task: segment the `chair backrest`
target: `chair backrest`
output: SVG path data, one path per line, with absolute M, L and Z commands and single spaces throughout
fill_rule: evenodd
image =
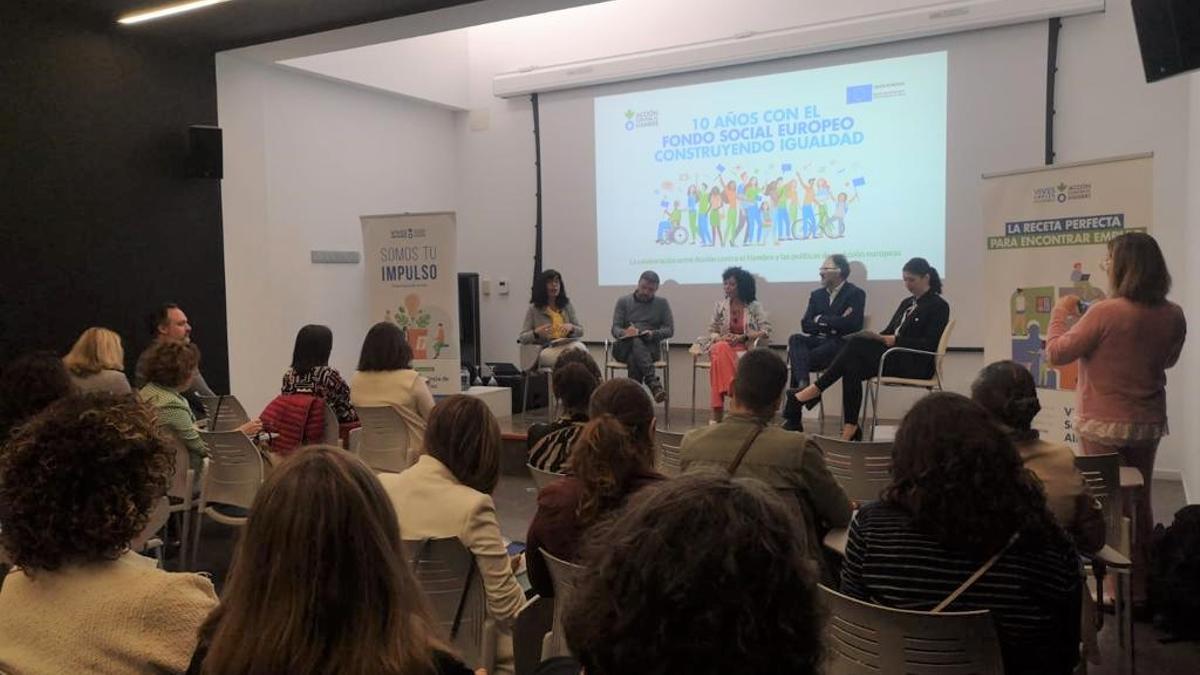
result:
M 208 420 L 208 431 L 229 431 L 234 430 L 249 421 L 249 416 L 240 402 L 234 395 L 220 395 L 216 396 L 200 396 L 201 401 L 205 407 Z
M 939 340 L 937 351 L 937 355 L 935 358 L 935 367 L 938 379 L 941 378 L 943 371 L 943 362 L 948 349 L 950 338 L 956 324 L 955 318 L 950 318 L 947 323 Z
M 892 441 L 859 442 L 818 435 L 810 437 L 822 452 L 828 469 L 850 500 L 861 502 L 878 501 L 880 492 L 891 482 L 892 455 Z
M 536 486 L 539 491 L 547 485 L 563 477 L 565 474 L 554 473 L 537 468 L 531 464 L 526 464 L 527 467 L 533 479 Z
M 657 450 L 655 460 L 655 468 L 666 477 L 678 476 L 682 471 L 681 465 L 680 448 L 683 438 L 683 433 L 660 429 L 656 429 L 655 433 Z
M 323 444 L 341 447 L 340 432 L 340 428 L 339 421 L 333 409 L 327 401 L 323 404 L 324 413 Z
M 189 453 L 185 446 L 179 445 L 176 450 L 175 457 L 175 468 L 171 484 L 168 489 L 167 495 L 188 502 L 192 499 L 194 488 L 192 484 L 194 480 L 194 474 L 191 469 Z
M 827 675 L 1000 675 L 1004 672 L 998 639 L 989 611 L 931 613 L 888 608 L 856 600 L 821 586 L 821 594 L 830 609 L 826 643 L 830 653 Z
M 1123 514 L 1120 486 L 1120 456 L 1116 453 L 1075 456 L 1075 467 L 1080 472 L 1091 495 L 1100 502 L 1106 525 L 1106 542 L 1116 549 L 1122 540 L 1121 534 Z
M 202 489 L 204 502 L 226 504 L 248 509 L 264 479 L 264 468 L 261 454 L 250 439 L 241 431 L 221 431 L 213 432 L 201 430 L 199 434 L 207 446 L 210 454 L 209 462 Z
M 542 660 L 560 656 L 570 656 L 570 651 L 567 645 L 562 625 L 562 618 L 569 603 L 577 588 L 579 581 L 584 577 L 584 567 L 565 561 L 550 554 L 543 549 L 539 549 L 547 565 L 554 590 L 554 607 L 552 628 L 549 640 L 543 645 Z
M 409 465 L 408 459 L 409 431 L 406 423 L 397 411 L 389 406 L 356 406 L 362 427 L 358 452 L 361 458 L 374 470 L 397 473 L 405 470 Z
M 415 575 L 424 592 L 435 619 L 441 626 L 445 635 L 451 635 L 455 617 L 459 616 L 457 632 L 452 636 L 452 643 L 467 664 L 474 668 L 482 666 L 484 653 L 485 625 L 487 621 L 486 598 L 481 576 L 474 562 L 474 555 L 456 538 L 436 538 L 438 539 L 404 540 L 403 545 Z

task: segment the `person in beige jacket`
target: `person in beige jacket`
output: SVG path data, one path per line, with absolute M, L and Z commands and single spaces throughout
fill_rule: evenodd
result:
M 0 672 L 27 675 L 74 673 L 184 673 L 197 640 L 197 629 L 217 602 L 211 582 L 200 574 L 172 573 L 157 569 L 153 560 L 129 551 L 130 543 L 144 529 L 151 510 L 166 492 L 173 468 L 174 444 L 158 429 L 153 408 L 128 396 L 97 394 L 61 399 L 13 435 L 0 453 L 0 545 L 14 566 L 0 589 Z
M 419 454 L 423 445 L 427 420 L 434 405 L 434 399 L 425 379 L 412 368 L 413 353 L 403 331 L 393 323 L 379 322 L 369 330 L 364 340 L 357 369 L 350 381 L 350 401 L 354 407 L 391 406 L 403 419 L 409 431 L 408 457 L 413 458 Z
M 495 417 L 480 399 L 456 394 L 440 402 L 433 410 L 428 423 L 425 451 L 414 465 L 401 473 L 380 475 L 380 479 L 395 508 L 403 536 L 408 540 L 456 537 L 473 553 L 485 588 L 487 609 L 500 628 L 500 638 L 496 648 L 498 673 L 513 673 L 512 623 L 525 602 L 525 595 L 514 574 L 515 561 L 508 556 L 491 495 L 499 479 L 500 429 Z
M 821 543 L 824 531 L 849 526 L 852 512 L 850 501 L 827 467 L 820 451 L 803 432 L 788 431 L 768 423 L 779 407 L 787 380 L 786 363 L 767 347 L 750 350 L 739 360 L 731 391 L 731 412 L 721 423 L 690 431 L 684 437 L 680 450 L 682 468 L 686 473 L 702 468 L 728 471 L 736 477 L 756 478 L 782 493 L 790 493 L 788 501 L 797 506 L 803 517 L 809 555 L 813 560 L 823 561 Z M 743 458 L 733 466 L 742 446 L 753 439 Z

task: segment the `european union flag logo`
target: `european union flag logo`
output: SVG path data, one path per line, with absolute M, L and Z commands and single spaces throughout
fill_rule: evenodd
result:
M 846 92 L 846 100 L 847 104 L 863 103 L 872 101 L 873 89 L 873 85 L 868 84 L 856 85 L 847 87 Z

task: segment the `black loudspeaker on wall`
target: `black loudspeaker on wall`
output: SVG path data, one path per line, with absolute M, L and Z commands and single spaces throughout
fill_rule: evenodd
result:
M 193 125 L 188 127 L 188 147 L 185 172 L 187 177 L 192 178 L 221 179 L 223 174 L 222 130 L 218 127 L 205 125 Z
M 1200 0 L 1132 0 L 1132 7 L 1147 82 L 1152 82 L 1200 67 Z

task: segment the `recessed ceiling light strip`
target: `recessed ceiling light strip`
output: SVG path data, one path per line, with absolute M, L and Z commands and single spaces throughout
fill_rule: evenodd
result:
M 129 25 L 161 18 L 206 7 L 225 2 L 230 0 L 192 0 L 192 1 L 174 4 L 126 15 L 119 18 L 118 23 Z

